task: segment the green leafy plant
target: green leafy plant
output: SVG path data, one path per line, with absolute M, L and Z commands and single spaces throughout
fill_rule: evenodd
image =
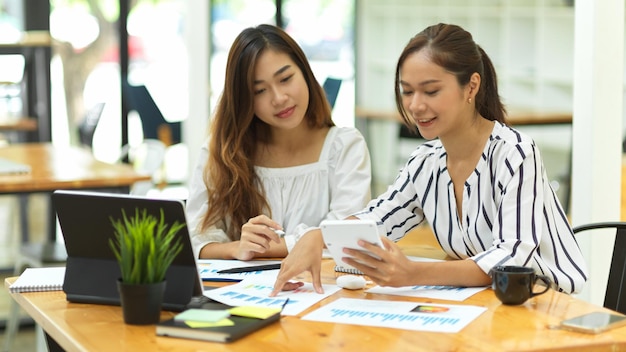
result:
M 141 212 L 136 208 L 134 216 L 128 217 L 123 209 L 121 219 L 111 219 L 115 232 L 115 238 L 108 241 L 120 266 L 122 282 L 130 284 L 155 283 L 163 281 L 167 270 L 174 259 L 180 252 L 183 247 L 181 240 L 175 236 L 185 225 L 177 222 L 170 226 L 165 223 L 163 209 L 160 210 L 160 220 L 153 215 L 148 214 L 146 208 Z

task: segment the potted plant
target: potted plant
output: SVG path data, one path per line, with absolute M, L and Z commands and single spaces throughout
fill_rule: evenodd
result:
M 160 210 L 160 218 L 148 213 L 146 209 L 142 211 L 135 209 L 135 214 L 129 217 L 122 208 L 122 219 L 111 219 L 116 236 L 109 241 L 110 246 L 120 266 L 121 276 L 118 280 L 118 289 L 125 322 L 129 324 L 141 325 L 146 324 L 154 324 L 159 322 L 162 302 L 166 284 L 165 277 L 167 270 L 176 256 L 181 252 L 183 246 L 181 239 L 176 237 L 177 232 L 186 225 L 176 222 L 170 226 L 165 223 L 163 209 Z

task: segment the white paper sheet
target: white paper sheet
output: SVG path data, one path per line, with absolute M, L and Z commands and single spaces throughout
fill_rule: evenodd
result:
M 325 298 L 341 289 L 335 285 L 322 285 L 324 292 L 322 295 L 315 292 L 311 283 L 306 283 L 298 289 L 293 291 L 284 291 L 275 297 L 268 297 L 273 289 L 275 279 L 255 278 L 247 278 L 239 283 L 205 291 L 204 295 L 212 299 L 228 305 L 239 306 L 245 306 L 282 307 L 288 297 L 289 299 L 287 304 L 283 309 L 282 315 L 296 315 Z
M 446 305 L 426 303 L 399 301 L 389 301 L 340 298 L 304 316 L 303 320 L 371 326 L 393 328 L 410 330 L 453 333 L 458 332 L 474 320 L 488 308 L 483 307 L 463 305 Z
M 466 287 L 444 286 L 436 286 L 419 285 L 415 286 L 395 287 L 386 287 L 376 286 L 365 291 L 368 293 L 385 294 L 412 297 L 418 297 L 438 299 L 457 301 L 462 301 L 479 292 L 486 289 L 486 287 Z

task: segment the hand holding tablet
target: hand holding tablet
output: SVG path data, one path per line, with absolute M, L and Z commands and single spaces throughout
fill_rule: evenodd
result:
M 357 244 L 360 239 L 384 248 L 384 246 L 381 239 L 375 222 L 371 220 L 324 220 L 320 225 L 321 230 L 325 245 L 333 258 L 338 265 L 348 269 L 357 269 L 341 261 L 343 257 L 348 257 L 349 255 L 343 252 L 343 248 L 350 248 L 365 251 L 362 247 Z M 375 257 L 374 253 L 367 253 Z

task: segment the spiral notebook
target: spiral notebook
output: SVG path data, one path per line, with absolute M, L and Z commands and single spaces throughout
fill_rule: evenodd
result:
M 24 292 L 53 291 L 62 290 L 65 273 L 65 267 L 45 267 L 43 268 L 27 268 L 9 288 L 10 293 Z
M 360 270 L 353 268 L 349 268 L 338 265 L 337 264 L 334 268 L 334 271 L 337 272 L 347 273 L 357 275 L 365 275 Z

